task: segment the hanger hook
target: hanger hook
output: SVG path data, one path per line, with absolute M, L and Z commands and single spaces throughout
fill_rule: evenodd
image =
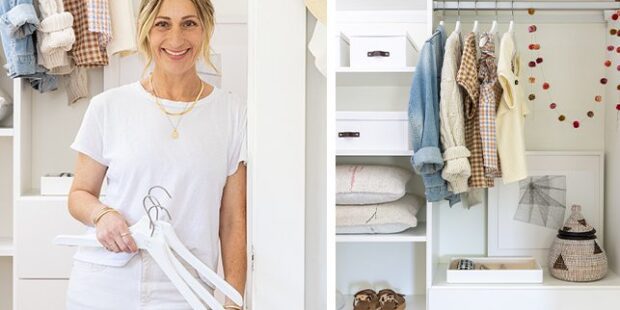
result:
M 147 216 L 149 220 L 149 227 L 151 230 L 151 237 L 154 233 L 155 229 L 155 222 L 159 220 L 159 211 L 162 210 L 164 211 L 168 218 L 168 220 L 171 220 L 171 216 L 169 212 L 166 208 L 162 206 L 158 198 L 150 193 L 155 189 L 161 189 L 166 193 L 169 198 L 171 198 L 170 194 L 164 187 L 160 186 L 152 186 L 149 190 L 147 195 L 143 199 L 143 207 Z M 151 211 L 155 210 L 155 219 L 151 215 Z M 150 205 L 147 206 L 147 200 L 150 201 Z
M 148 195 L 151 195 L 151 192 L 155 189 L 160 189 L 164 191 L 168 197 L 168 198 L 172 198 L 170 194 L 163 186 L 157 185 L 152 187 L 151 187 L 148 192 Z
M 460 6 L 460 0 L 457 0 L 457 9 L 458 21 L 461 21 Z
M 498 2 L 499 1 L 495 0 L 495 15 L 497 21 L 498 13 Z
M 514 21 L 514 0 L 511 0 L 511 9 L 512 17 L 512 21 Z
M 475 0 L 474 3 L 475 12 L 476 16 L 478 16 L 478 12 L 477 3 L 479 1 Z
M 442 19 L 445 19 L 445 13 L 446 7 L 445 3 L 446 5 L 446 0 L 443 0 L 442 15 Z

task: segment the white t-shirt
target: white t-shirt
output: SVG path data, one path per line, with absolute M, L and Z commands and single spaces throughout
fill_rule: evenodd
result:
M 171 200 L 162 191 L 155 191 L 162 205 L 168 209 L 172 218 L 171 222 L 178 236 L 188 249 L 208 266 L 215 270 L 219 253 L 219 214 L 223 190 L 228 177 L 236 172 L 239 163 L 246 160 L 246 106 L 239 98 L 217 88 L 208 96 L 198 101 L 193 110 L 184 115 L 178 128 L 179 138 L 174 140 L 171 136 L 173 128 L 163 112 L 158 108 L 152 95 L 145 90 L 139 82 L 108 90 L 92 98 L 71 148 L 88 156 L 108 167 L 106 195 L 101 199 L 104 204 L 119 210 L 131 226 L 145 215 L 142 201 L 151 187 L 161 185 L 171 193 Z M 80 247 L 73 259 L 111 266 L 123 266 L 136 254 L 110 252 L 102 248 Z M 166 100 L 159 100 L 170 111 L 180 111 L 185 108 L 185 103 Z M 95 229 L 88 226 L 87 233 L 94 233 Z M 171 119 L 176 123 L 178 116 Z

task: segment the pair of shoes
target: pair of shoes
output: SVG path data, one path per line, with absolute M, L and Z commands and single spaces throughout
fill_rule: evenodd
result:
M 381 290 L 377 293 L 371 289 L 366 289 L 360 291 L 355 294 L 353 304 L 354 310 L 405 310 L 406 303 L 405 302 L 404 295 L 397 293 L 390 289 L 385 289 Z

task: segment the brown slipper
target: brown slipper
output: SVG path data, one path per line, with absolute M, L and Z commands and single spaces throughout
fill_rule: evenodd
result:
M 366 289 L 358 292 L 354 295 L 353 310 L 378 310 L 379 302 L 378 297 L 375 291 L 370 289 Z
M 405 300 L 403 294 L 399 294 L 390 289 L 384 289 L 378 292 L 378 297 L 380 306 L 378 310 L 405 310 L 406 305 Z

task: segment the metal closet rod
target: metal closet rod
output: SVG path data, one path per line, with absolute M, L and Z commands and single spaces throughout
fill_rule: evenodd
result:
M 448 1 L 434 0 L 434 10 L 455 11 L 503 11 L 516 11 L 527 10 L 531 8 L 538 10 L 563 11 L 578 11 L 601 10 L 611 10 L 620 9 L 620 2 L 605 2 L 601 1 L 591 2 L 547 2 L 501 1 Z

